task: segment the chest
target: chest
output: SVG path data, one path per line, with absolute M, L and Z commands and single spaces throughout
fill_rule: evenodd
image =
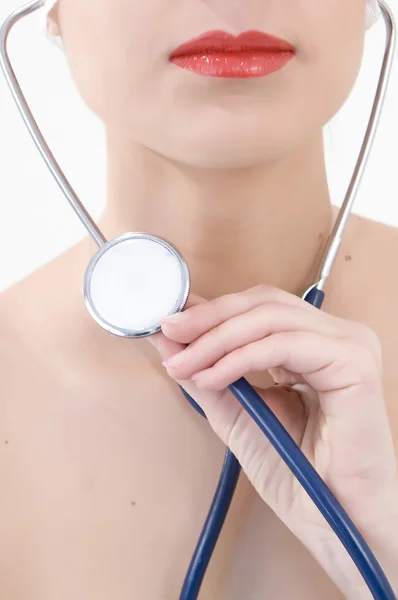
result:
M 55 369 L 51 372 L 18 350 L 3 364 L 2 385 L 2 417 L 0 421 L 0 471 L 3 482 L 1 498 L 0 525 L 3 541 L 0 545 L 0 586 L 9 600 L 114 599 L 175 600 L 215 490 L 225 451 L 204 420 L 188 405 L 174 382 L 155 373 L 142 372 L 137 366 L 131 380 L 109 376 L 107 385 L 84 386 L 73 370 Z M 323 600 L 339 600 L 341 596 L 311 556 L 256 495 L 243 475 L 204 584 L 201 599 L 255 600 L 266 595 L 271 599 L 316 600 L 321 588 Z M 330 293 L 325 310 L 343 318 L 360 320 L 373 328 L 379 336 L 383 349 L 385 399 L 398 455 L 398 372 L 396 368 L 396 337 L 387 318 L 374 306 L 371 311 L 363 302 L 354 307 L 351 297 L 345 297 L 341 284 L 338 300 Z
M 0 517 L 2 540 L 0 548 L 1 589 L 9 600 L 77 599 L 95 598 L 101 600 L 141 598 L 148 600 L 175 600 L 214 493 L 223 459 L 224 449 L 202 418 L 198 416 L 180 395 L 177 386 L 161 378 L 145 380 L 137 375 L 135 388 L 128 390 L 124 384 L 115 382 L 112 390 L 82 392 L 70 382 L 61 386 L 57 380 L 36 368 L 26 366 L 24 378 L 9 375 L 4 386 L 4 416 L 0 424 L 0 466 L 3 482 Z M 256 496 L 246 478 L 242 475 L 233 504 L 202 589 L 202 599 L 253 600 L 268 592 L 270 598 L 292 597 L 309 600 L 319 597 L 313 590 L 321 585 L 324 599 L 336 600 L 341 597 L 321 570 L 299 543 Z M 284 575 L 287 568 L 292 575 L 287 579 Z

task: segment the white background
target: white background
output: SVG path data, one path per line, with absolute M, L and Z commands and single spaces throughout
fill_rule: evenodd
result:
M 62 252 L 85 235 L 85 231 L 48 171 L 25 127 L 0 70 L 0 290 L 9 286 Z M 51 149 L 75 190 L 94 218 L 101 214 L 105 202 L 105 150 L 103 126 L 83 103 L 70 77 L 62 52 L 46 40 L 43 17 L 39 11 L 19 23 L 10 35 L 9 50 L 14 69 L 37 121 Z M 375 91 L 385 44 L 384 22 L 381 18 L 379 22 L 368 34 L 362 70 L 355 88 L 346 104 L 325 130 L 328 173 L 332 202 L 338 205 L 342 203 L 363 137 Z M 396 142 L 398 135 L 398 55 L 397 51 L 393 75 L 380 126 L 365 176 L 355 203 L 354 212 L 398 227 L 397 160 Z M 0 0 L 0 22 L 19 4 L 18 0 Z M 390 5 L 398 19 L 398 0 L 389 0 Z

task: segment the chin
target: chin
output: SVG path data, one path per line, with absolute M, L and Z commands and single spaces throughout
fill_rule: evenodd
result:
M 217 124 L 207 125 L 203 122 L 200 127 L 188 128 L 181 127 L 165 133 L 160 143 L 159 137 L 154 144 L 148 144 L 155 151 L 172 160 L 192 166 L 204 168 L 230 169 L 254 167 L 279 157 L 287 153 L 294 142 L 292 139 L 286 140 L 275 132 L 267 132 L 267 125 L 259 126 L 257 120 L 257 126 L 248 127 L 243 122 L 233 127 L 224 128 Z
M 166 155 L 172 153 L 175 159 L 206 167 L 223 168 L 245 168 L 278 159 L 288 154 L 317 129 L 322 116 L 315 111 L 293 109 L 285 97 L 282 101 L 276 94 L 266 101 L 262 98 L 244 97 L 216 99 L 213 104 L 197 102 L 194 107 L 181 106 L 180 111 L 168 111 L 169 119 L 160 124 L 158 141 L 168 139 L 163 149 Z M 295 117 L 300 112 L 300 118 Z
M 267 162 L 272 158 L 270 154 L 266 152 L 260 152 L 258 148 L 242 147 L 234 148 L 229 145 L 225 147 L 215 148 L 213 144 L 207 147 L 197 148 L 192 148 L 190 152 L 182 153 L 174 159 L 191 166 L 208 169 L 244 169 L 256 167 Z
M 223 136 L 214 137 L 214 133 L 206 138 L 187 140 L 182 144 L 170 144 L 165 154 L 174 160 L 193 166 L 204 168 L 227 169 L 239 169 L 255 167 L 270 161 L 275 160 L 287 153 L 290 149 L 278 140 L 274 143 L 264 134 L 263 139 L 257 140 L 243 135 Z

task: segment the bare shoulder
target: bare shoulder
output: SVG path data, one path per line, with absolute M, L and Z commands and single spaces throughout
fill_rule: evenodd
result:
M 4 398 L 4 391 L 12 391 L 23 375 L 28 373 L 30 369 L 36 366 L 37 353 L 33 350 L 38 343 L 37 333 L 32 323 L 32 315 L 39 317 L 37 302 L 33 292 L 37 289 L 37 285 L 32 285 L 31 281 L 35 277 L 31 275 L 0 293 L 0 390 Z
M 364 323 L 373 329 L 378 336 L 382 346 L 384 373 L 383 377 L 386 400 L 398 452 L 398 398 L 396 390 L 398 389 L 398 325 L 397 310 L 398 302 L 398 279 L 395 275 L 398 258 L 398 228 L 356 215 L 352 215 L 347 226 L 347 234 L 343 241 L 336 264 L 336 270 L 331 278 L 326 291 L 325 310 L 338 316 Z
M 391 328 L 396 327 L 398 333 L 398 321 L 395 316 L 398 297 L 398 279 L 393 276 L 398 259 L 398 228 L 353 214 L 347 227 L 336 265 L 336 274 L 331 278 L 327 293 L 333 313 L 367 323 L 371 326 L 377 328 L 381 334 L 387 329 L 391 332 Z
M 15 377 L 24 352 L 24 341 L 23 332 L 18 324 L 19 300 L 18 288 L 17 286 L 0 294 L 0 378 L 2 395 L 4 399 L 4 393 Z M 23 319 L 21 314 L 21 324 Z

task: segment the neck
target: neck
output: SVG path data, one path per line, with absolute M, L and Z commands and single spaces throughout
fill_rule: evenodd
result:
M 176 245 L 188 262 L 192 279 L 192 291 L 207 299 L 250 288 L 261 283 L 267 283 L 301 296 L 314 281 L 322 252 L 333 225 L 334 209 L 330 202 L 324 159 L 322 132 L 278 160 L 253 167 L 227 170 L 195 168 L 173 162 L 108 130 L 107 135 L 108 163 L 108 203 L 100 221 L 100 226 L 108 240 L 129 231 L 143 231 L 162 237 Z

